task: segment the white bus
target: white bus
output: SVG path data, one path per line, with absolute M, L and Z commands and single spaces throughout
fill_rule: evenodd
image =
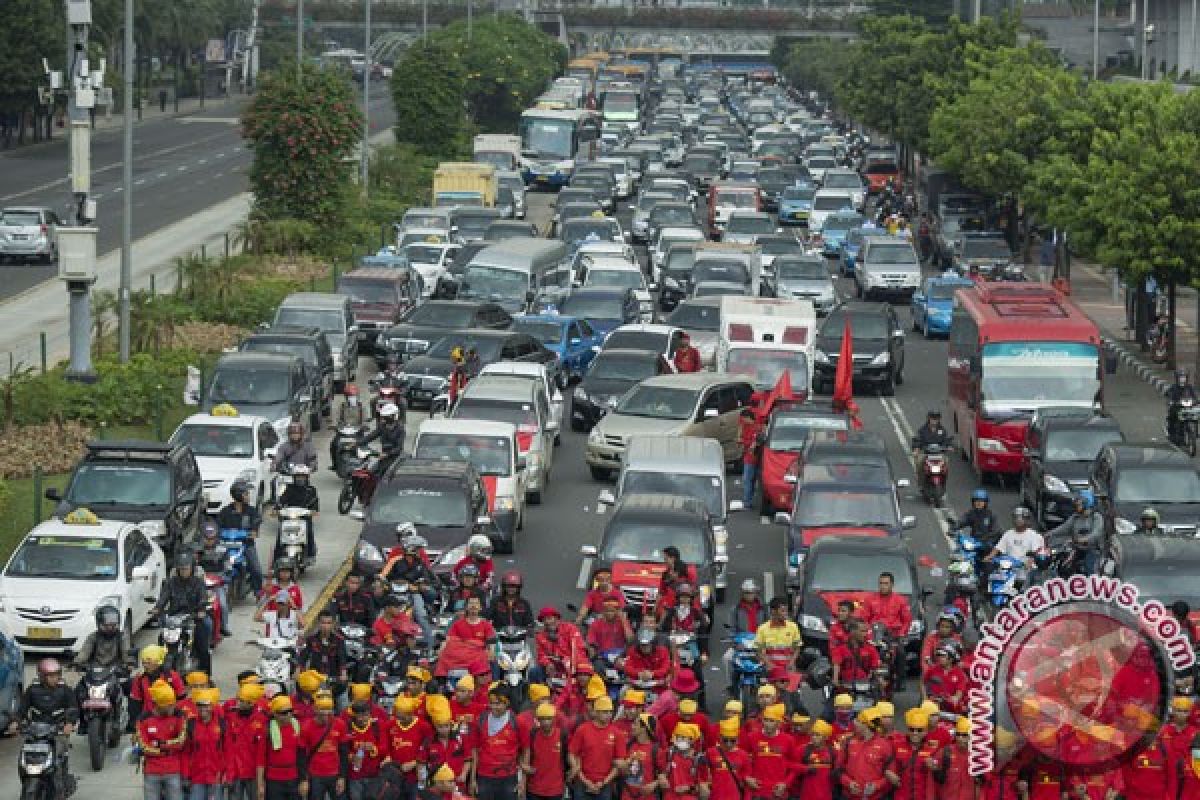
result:
M 596 157 L 601 131 L 601 117 L 597 112 L 585 109 L 539 109 L 528 109 L 521 115 L 520 130 L 523 163 L 522 172 L 527 183 L 555 187 L 567 185 L 578 161 L 590 160 Z

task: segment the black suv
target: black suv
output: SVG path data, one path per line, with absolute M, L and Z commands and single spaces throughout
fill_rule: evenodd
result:
M 387 559 L 389 550 L 397 545 L 396 530 L 399 523 L 412 522 L 428 543 L 426 552 L 436 574 L 447 573 L 464 556 L 467 539 L 475 533 L 489 534 L 492 524 L 488 511 L 487 492 L 475 467 L 466 462 L 419 459 L 409 459 L 395 465 L 379 485 L 366 511 L 353 514 L 365 518 L 355 553 L 355 567 L 368 574 L 378 572 Z
M 55 488 L 46 489 L 45 498 L 58 503 L 55 514 L 59 519 L 77 508 L 85 507 L 102 519 L 139 523 L 143 532 L 153 537 L 170 558 L 179 546 L 190 547 L 196 542 L 204 509 L 203 483 L 197 462 L 189 446 L 138 440 L 91 441 L 83 458 L 75 469 L 63 495 Z
M 433 345 L 453 331 L 471 328 L 506 330 L 511 326 L 512 316 L 497 303 L 466 300 L 431 300 L 418 305 L 410 311 L 393 327 L 381 335 L 377 352 L 396 355 L 402 359 L 423 354 Z
M 851 327 L 853 352 L 853 377 L 856 382 L 871 383 L 885 396 L 894 395 L 896 386 L 903 382 L 905 332 L 892 306 L 886 303 L 852 302 L 836 307 L 821 323 L 815 342 L 815 373 L 813 383 L 815 392 L 831 391 L 835 377 L 843 333 L 847 320 Z
M 1106 445 L 1100 450 L 1091 468 L 1091 482 L 1106 518 L 1106 529 L 1110 537 L 1114 534 L 1128 534 L 1136 531 L 1141 510 L 1152 507 L 1158 512 L 1162 528 L 1173 534 L 1195 536 L 1200 516 L 1200 478 L 1189 457 L 1172 446 L 1161 442 L 1128 443 L 1121 442 Z
M 276 353 L 299 357 L 303 362 L 314 404 L 326 418 L 332 412 L 334 364 L 332 352 L 325 334 L 319 328 L 302 328 L 291 326 L 277 326 L 260 330 L 243 339 L 238 348 L 241 352 Z
M 1094 415 L 1088 409 L 1086 416 L 1073 415 L 1043 416 L 1039 410 L 1027 430 L 1025 445 L 1026 465 L 1021 477 L 1022 503 L 1032 510 L 1038 523 L 1043 526 L 1059 523 L 1073 512 L 1074 493 L 1089 486 L 1089 474 L 1097 454 L 1106 444 L 1123 442 L 1124 437 L 1117 422 L 1109 417 Z

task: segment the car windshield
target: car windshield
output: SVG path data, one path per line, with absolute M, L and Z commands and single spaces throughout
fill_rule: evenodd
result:
M 240 404 L 261 405 L 276 405 L 286 403 L 291 399 L 289 373 L 279 369 L 250 369 L 218 367 L 209 390 L 209 399 L 215 403 L 229 403 L 236 406 Z
M 1014 411 L 1028 411 L 1047 406 L 1092 405 L 1100 388 L 1098 349 L 1095 345 L 1075 342 L 1014 342 L 988 344 L 983 346 L 981 387 L 985 414 L 1005 414 Z
M 819 194 L 815 196 L 813 208 L 818 211 L 838 211 L 844 209 L 850 209 L 852 206 L 852 201 L 850 197 L 841 194 L 831 195 Z
M 258 352 L 282 354 L 297 357 L 309 365 L 317 365 L 317 353 L 314 345 L 298 341 L 286 341 L 251 338 L 242 343 L 241 350 L 245 352 Z
M 824 263 L 804 260 L 776 260 L 775 265 L 777 276 L 780 280 L 802 280 L 823 281 L 829 279 L 829 273 Z
M 796 499 L 796 509 L 793 515 L 794 524 L 801 527 L 839 527 L 876 526 L 899 527 L 894 497 L 890 491 L 848 490 L 839 487 L 821 488 L 806 487 L 803 491 L 798 491 Z
M 811 169 L 813 168 L 820 169 L 829 169 L 838 167 L 836 159 L 832 157 L 819 156 L 808 159 L 806 166 Z
M 668 341 L 668 333 L 631 330 L 617 330 L 609 335 L 605 340 L 604 349 L 622 349 L 645 350 L 653 352 L 665 353 Z
M 824 176 L 823 185 L 826 188 L 839 188 L 861 190 L 863 185 L 857 175 L 845 173 L 828 173 Z
M 344 335 L 345 321 L 345 316 L 340 310 L 325 310 L 288 307 L 280 307 L 277 313 L 275 321 L 275 326 L 315 327 L 328 334 Z
M 433 303 L 419 306 L 405 318 L 404 323 L 442 328 L 464 328 L 471 325 L 474 317 L 474 307 L 441 304 Z
M 750 283 L 750 276 L 744 264 L 738 261 L 726 261 L 706 258 L 696 262 L 693 268 L 692 279 L 693 283 L 699 283 L 707 281 L 735 283 L 744 285 Z
M 902 558 L 886 555 L 875 554 L 823 553 L 812 569 L 809 592 L 875 591 L 875 576 L 883 572 L 890 572 L 894 577 L 893 591 L 901 595 L 912 596 L 914 592 L 909 564 Z
M 617 233 L 612 221 L 606 219 L 577 218 L 568 221 L 562 225 L 561 239 L 568 242 L 588 240 L 597 241 L 616 241 Z
M 467 397 L 462 397 L 454 407 L 452 419 L 471 419 L 510 423 L 517 427 L 538 425 L 536 414 L 531 405 L 504 400 L 497 400 Z
M 1104 445 L 1122 440 L 1120 432 L 1112 429 L 1094 430 L 1053 430 L 1046 435 L 1045 456 L 1046 461 L 1061 462 L 1070 461 L 1091 463 Z
M 464 433 L 421 433 L 418 437 L 413 457 L 419 459 L 428 459 L 448 461 L 460 461 L 472 464 L 481 475 L 507 476 L 511 474 L 512 443 L 509 438 L 501 436 L 475 435 Z
M 117 541 L 110 538 L 91 538 L 59 537 L 51 535 L 30 535 L 12 557 L 5 572 L 7 577 L 60 579 L 71 580 L 114 580 L 118 573 Z
M 344 278 L 339 281 L 337 289 L 339 294 L 346 295 L 359 302 L 377 304 L 394 304 L 398 301 L 395 284 L 378 281 L 367 281 L 349 278 Z
M 827 416 L 821 415 L 777 415 L 772 421 L 768 434 L 767 445 L 770 449 L 778 451 L 800 451 L 808 441 L 812 432 L 821 430 L 844 431 L 850 429 L 845 416 L 832 414 Z
M 634 382 L 641 381 L 658 373 L 656 359 L 646 356 L 636 356 L 629 354 L 616 354 L 602 351 L 594 360 L 589 369 L 588 374 L 598 379 Z
M 667 227 L 677 225 L 689 225 L 695 222 L 691 208 L 658 205 L 650 213 L 649 219 L 651 223 L 659 227 Z
M 0 225 L 15 227 L 22 227 L 39 226 L 41 223 L 40 216 L 35 212 L 25 212 L 7 211 L 0 214 Z
M 968 288 L 970 284 L 952 283 L 932 283 L 929 288 L 928 296 L 930 299 L 945 300 L 952 300 L 959 289 Z
M 788 238 L 774 238 L 759 241 L 759 246 L 762 254 L 775 256 L 787 254 L 798 254 L 803 253 L 803 247 L 797 240 Z
M 444 213 L 411 211 L 405 213 L 402 219 L 402 225 L 404 229 L 429 227 L 430 228 L 445 228 L 448 224 L 446 215 Z
M 781 198 L 784 201 L 804 201 L 811 202 L 816 194 L 816 189 L 807 187 L 791 187 L 783 191 Z
M 730 218 L 726 227 L 726 233 L 743 234 L 767 234 L 775 232 L 775 223 L 768 215 L 735 215 Z
M 96 510 L 96 506 L 167 506 L 171 501 L 171 480 L 167 464 L 105 463 L 84 462 L 79 467 L 72 480 L 64 502 L 75 507 L 87 507 Z
M 575 121 L 566 120 L 526 118 L 521 121 L 522 150 L 535 152 L 539 157 L 548 157 L 569 158 L 573 156 L 575 137 Z
M 722 482 L 718 477 L 711 475 L 704 475 L 639 471 L 626 471 L 622 476 L 621 495 L 628 495 L 636 493 L 658 493 L 696 498 L 704 502 L 709 512 L 716 517 L 723 519 L 725 512 Z
M 464 495 L 460 492 L 448 492 L 412 487 L 393 489 L 385 485 L 376 492 L 368 506 L 368 524 L 396 524 L 408 522 L 423 526 L 449 528 L 466 528 L 468 508 Z
M 886 161 L 880 161 L 867 164 L 865 171 L 866 174 L 873 174 L 880 175 L 884 174 L 893 175 L 897 174 L 899 170 L 895 163 Z
M 757 388 L 772 387 L 778 382 L 785 370 L 789 372 L 792 388 L 800 390 L 807 390 L 807 359 L 803 351 L 761 348 L 738 348 L 729 350 L 727 355 L 726 372 L 732 375 L 747 376 Z
M 519 317 L 514 320 L 513 326 L 514 330 L 533 336 L 544 344 L 557 344 L 561 342 L 563 337 L 563 328 L 560 323 L 535 320 L 527 320 Z
M 591 287 L 629 289 L 639 290 L 645 288 L 645 283 L 643 275 L 640 269 L 594 269 L 588 269 L 584 286 Z
M 912 246 L 906 243 L 884 243 L 871 246 L 869 252 L 869 259 L 872 264 L 882 264 L 886 265 L 893 264 L 914 264 L 918 263 L 915 251 Z
M 1197 585 L 1194 562 L 1157 559 L 1152 562 L 1142 562 L 1131 565 L 1124 565 L 1121 570 L 1121 579 L 1139 587 L 1143 598 L 1158 600 L 1166 605 L 1182 600 L 1187 601 L 1192 609 L 1200 606 L 1200 590 Z
M 475 298 L 499 301 L 510 299 L 523 298 L 529 289 L 530 278 L 528 273 L 521 271 L 475 263 L 467 266 L 463 274 L 460 289 L 461 296 L 465 298 Z
M 410 263 L 431 264 L 436 264 L 440 263 L 444 252 L 444 248 L 435 246 L 416 244 L 406 246 L 405 252 Z
M 752 209 L 757 208 L 757 193 L 753 191 L 732 191 L 727 190 L 718 192 L 715 205 L 724 207 L 745 208 Z
M 493 337 L 473 337 L 469 335 L 448 335 L 437 341 L 429 350 L 427 355 L 433 358 L 449 360 L 454 347 L 462 347 L 464 350 L 474 348 L 482 361 L 487 362 L 498 360 L 502 339 Z
M 591 319 L 619 320 L 624 318 L 624 304 L 622 295 L 612 294 L 599 295 L 572 293 L 563 302 L 560 308 L 561 313 L 566 315 Z
M 685 172 L 710 174 L 719 172 L 719 167 L 716 157 L 700 156 L 696 157 L 688 156 L 682 163 L 681 167 Z
M 984 259 L 1007 260 L 1011 258 L 1012 254 L 1006 242 L 1001 239 L 968 237 L 963 240 L 961 255 L 964 259 Z
M 1193 469 L 1182 467 L 1175 468 L 1126 468 L 1119 471 L 1116 481 L 1115 501 L 1119 503 L 1134 503 L 1143 505 L 1176 504 L 1200 504 L 1200 478 Z
M 248 426 L 234 426 L 207 424 L 187 424 L 178 429 L 171 439 L 172 443 L 190 446 L 194 455 L 199 457 L 250 458 L 255 454 L 253 427 Z
M 601 559 L 606 562 L 622 561 L 661 562 L 663 549 L 673 545 L 679 550 L 682 560 L 688 564 L 706 564 L 710 558 L 705 541 L 697 529 L 680 525 L 672 525 L 644 519 L 631 519 L 627 521 L 614 522 L 606 532 Z
M 856 214 L 834 214 L 829 216 L 823 221 L 822 228 L 822 233 L 827 234 L 834 232 L 841 232 L 859 228 L 865 222 L 864 218 Z
M 670 198 L 665 191 L 658 190 L 661 192 L 656 195 L 644 194 L 640 196 L 637 202 L 637 209 L 643 211 L 648 211 L 658 204 L 666 202 L 671 202 Z

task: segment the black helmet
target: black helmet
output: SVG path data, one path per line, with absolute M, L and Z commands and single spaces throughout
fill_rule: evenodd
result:
M 943 413 L 938 409 L 931 409 L 927 411 L 927 418 L 936 418 L 940 419 Z
M 230 495 L 235 501 L 244 502 L 249 492 L 249 487 L 246 482 L 239 480 L 234 482 L 230 488 Z
M 193 553 L 184 551 L 178 554 L 175 560 L 175 568 L 177 569 L 194 568 L 196 563 L 195 557 Z
M 98 632 L 111 635 L 119 631 L 121 622 L 121 618 L 119 610 L 113 605 L 108 604 L 98 607 L 95 611 L 95 619 Z
M 294 576 L 296 569 L 296 564 L 293 559 L 286 557 L 281 557 L 274 563 L 274 572 L 277 576 L 282 571 L 286 569 L 292 571 Z

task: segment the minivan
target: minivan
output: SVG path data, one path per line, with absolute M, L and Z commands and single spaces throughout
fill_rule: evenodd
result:
M 325 333 L 333 352 L 334 364 L 334 392 L 341 392 L 346 382 L 355 380 L 358 354 L 357 327 L 354 322 L 354 313 L 351 297 L 333 293 L 299 292 L 287 296 L 277 310 L 272 326 L 316 327 Z
M 629 439 L 616 485 L 616 492 L 605 489 L 599 494 L 599 502 L 604 505 L 612 505 L 625 495 L 637 493 L 659 493 L 693 497 L 703 501 L 714 520 L 724 528 L 727 512 L 744 510 L 741 500 L 727 501 L 726 471 L 721 444 L 712 438 L 670 436 L 647 434 L 635 436 Z
M 317 399 L 312 396 L 310 380 L 303 361 L 298 356 L 260 352 L 225 353 L 219 359 L 202 393 L 202 412 L 210 413 L 216 405 L 231 404 L 243 415 L 263 417 L 269 421 L 281 440 L 286 438 L 286 428 L 293 418 L 307 422 L 311 431 L 319 429 L 321 417 Z
M 358 268 L 342 275 L 337 282 L 337 293 L 351 298 L 353 321 L 358 330 L 359 352 L 379 358 L 386 348 L 378 346 L 378 338 L 381 332 L 392 327 L 419 302 L 422 295 L 422 280 L 416 270 L 410 267 L 382 268 Z
M 544 276 L 557 270 L 567 258 L 567 246 L 561 241 L 534 238 L 516 238 L 507 240 L 479 252 L 466 267 L 459 281 L 457 298 L 463 299 L 489 300 L 500 304 L 507 312 L 516 313 L 528 311 Z

